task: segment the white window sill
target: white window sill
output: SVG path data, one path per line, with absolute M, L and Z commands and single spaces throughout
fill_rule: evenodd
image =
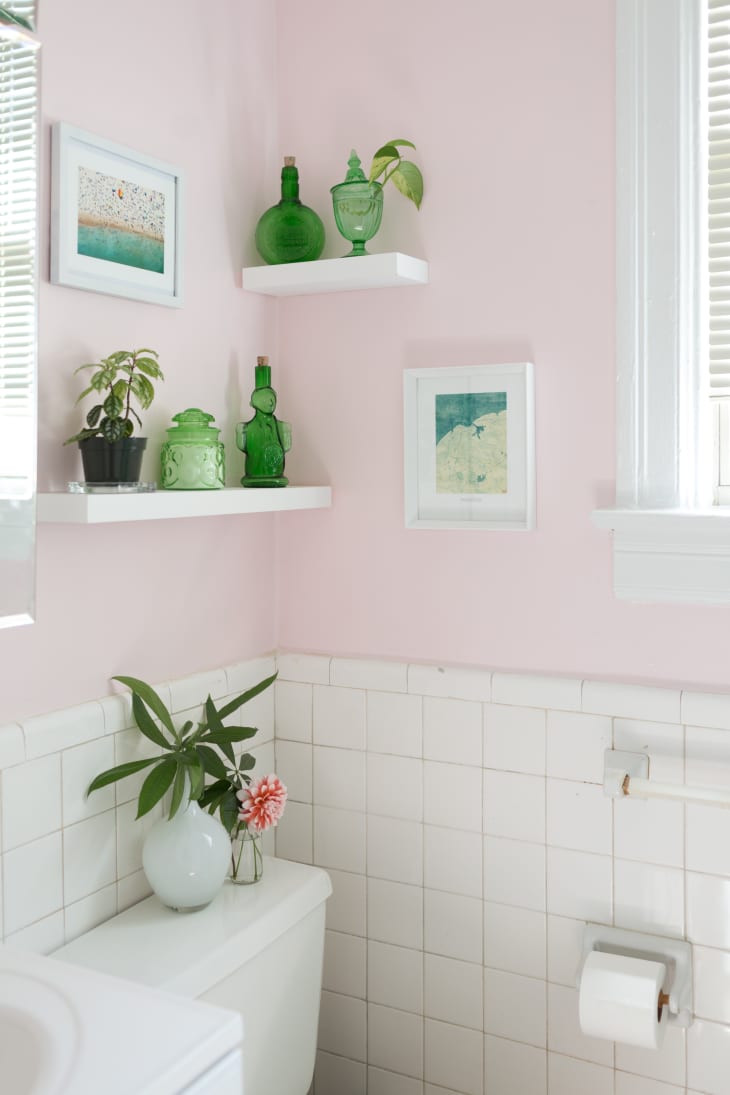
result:
M 596 527 L 613 531 L 614 593 L 618 598 L 635 601 L 715 605 L 730 604 L 730 506 L 699 510 L 679 510 L 599 509 L 591 514 Z

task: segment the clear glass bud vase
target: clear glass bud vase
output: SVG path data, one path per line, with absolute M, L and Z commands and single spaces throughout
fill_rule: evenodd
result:
M 230 880 L 237 884 L 251 884 L 261 880 L 264 866 L 261 834 L 255 830 L 251 830 L 242 825 L 232 836 L 231 847 L 231 864 L 229 874 Z

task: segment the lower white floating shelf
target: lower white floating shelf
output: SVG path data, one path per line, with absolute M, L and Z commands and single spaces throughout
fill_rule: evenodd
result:
M 40 523 L 90 524 L 176 518 L 192 518 L 290 511 L 308 509 L 327 508 L 331 507 L 331 488 L 327 486 L 289 486 L 284 488 L 231 488 L 191 491 L 159 490 L 147 493 L 111 494 L 80 494 L 65 492 L 39 493 L 37 497 L 37 518 Z
M 428 262 L 396 251 L 361 256 L 243 268 L 242 285 L 244 289 L 269 295 L 301 295 L 427 284 L 428 280 Z

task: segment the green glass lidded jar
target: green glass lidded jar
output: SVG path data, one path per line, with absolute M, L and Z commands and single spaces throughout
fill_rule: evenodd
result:
M 348 163 L 348 169 L 345 181 L 331 188 L 334 215 L 338 231 L 354 245 L 346 257 L 363 255 L 367 254 L 365 243 L 376 235 L 381 223 L 383 208 L 383 188 L 381 183 L 368 181 L 362 169 L 360 160 L 353 148 Z
M 168 437 L 161 450 L 162 484 L 163 489 L 184 490 L 219 489 L 225 487 L 225 457 L 224 446 L 218 439 L 220 430 L 211 426 L 215 417 L 196 408 L 190 408 L 172 417 L 177 425 L 166 430 Z
M 256 227 L 255 238 L 256 247 L 264 261 L 269 264 L 278 264 L 317 260 L 324 249 L 325 233 L 323 222 L 315 211 L 302 203 L 299 197 L 299 177 L 294 157 L 285 157 L 281 177 L 281 200 L 262 215 Z

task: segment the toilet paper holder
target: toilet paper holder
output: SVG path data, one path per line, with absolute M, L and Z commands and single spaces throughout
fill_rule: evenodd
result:
M 584 929 L 582 954 L 575 984 L 579 987 L 585 960 L 592 951 L 612 953 L 664 963 L 667 968 L 667 978 L 663 990 L 668 999 L 660 1002 L 668 1006 L 667 1023 L 685 1028 L 690 1026 L 693 1018 L 692 971 L 692 947 L 686 941 L 594 923 L 587 923 Z

